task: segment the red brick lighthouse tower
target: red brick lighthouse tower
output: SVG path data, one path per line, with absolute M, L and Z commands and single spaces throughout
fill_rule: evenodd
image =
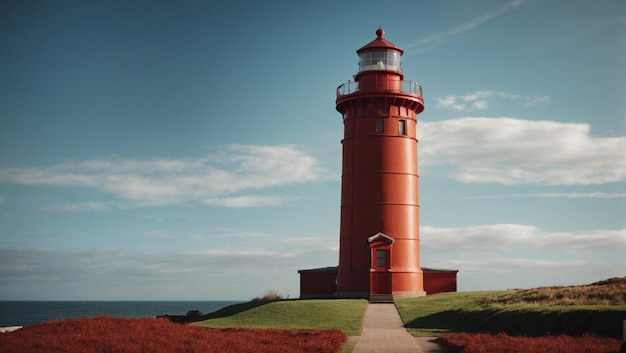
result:
M 424 295 L 423 274 L 420 265 L 417 141 L 416 136 L 417 116 L 424 108 L 421 86 L 414 82 L 404 80 L 401 64 L 402 50 L 383 38 L 384 32 L 380 27 L 376 32 L 377 38 L 358 50 L 359 70 L 353 80 L 338 87 L 337 91 L 336 110 L 342 114 L 344 125 L 341 207 L 340 245 L 337 292 L 339 296 L 372 298 L 378 295 L 401 297 Z

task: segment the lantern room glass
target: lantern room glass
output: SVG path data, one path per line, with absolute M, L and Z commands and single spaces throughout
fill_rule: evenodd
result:
M 376 70 L 383 71 L 396 71 L 401 72 L 401 64 L 400 53 L 395 51 L 368 51 L 370 52 L 365 52 L 359 55 L 359 72 Z

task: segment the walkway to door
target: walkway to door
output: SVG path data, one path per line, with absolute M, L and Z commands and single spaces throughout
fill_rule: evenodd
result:
M 383 353 L 387 352 L 392 353 L 446 353 L 448 352 L 444 347 L 433 341 L 435 337 L 414 337 L 407 332 L 405 328 L 398 312 L 394 304 L 375 304 L 369 303 L 364 319 L 362 335 L 356 338 L 357 342 L 352 353 Z

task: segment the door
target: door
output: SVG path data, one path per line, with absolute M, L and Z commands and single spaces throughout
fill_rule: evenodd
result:
M 391 294 L 391 284 L 389 268 L 390 268 L 389 249 L 372 248 L 372 256 L 373 268 L 370 286 L 371 288 L 371 294 Z

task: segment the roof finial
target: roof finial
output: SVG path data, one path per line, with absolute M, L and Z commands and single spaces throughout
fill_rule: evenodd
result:
M 376 30 L 376 34 L 378 38 L 382 38 L 384 34 L 384 29 L 383 31 L 382 27 L 380 27 Z

